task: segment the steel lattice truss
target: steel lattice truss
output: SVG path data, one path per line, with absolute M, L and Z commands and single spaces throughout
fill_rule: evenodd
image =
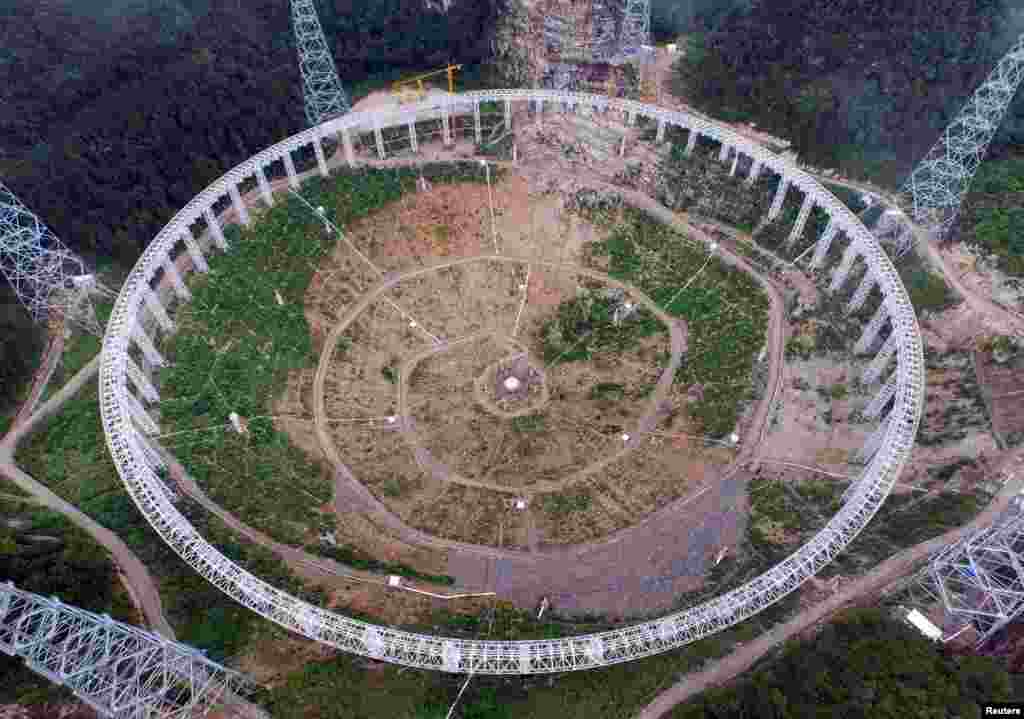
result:
M 624 54 L 629 54 L 638 50 L 641 46 L 649 44 L 650 17 L 650 0 L 627 0 L 625 14 L 623 20 L 619 43 L 621 50 Z
M 1024 76 L 1024 36 L 1021 36 L 1004 56 L 920 163 L 916 166 L 902 188 L 904 201 L 915 219 L 931 229 L 937 237 L 945 236 L 955 221 L 971 181 L 984 157 L 988 146 L 999 126 Z
M 792 163 L 722 125 L 688 113 L 599 95 L 545 90 L 514 89 L 471 92 L 391 109 L 351 112 L 279 142 L 230 170 L 179 211 L 152 241 L 123 284 L 104 337 L 99 383 L 100 407 L 108 449 L 128 493 L 161 538 L 191 566 L 234 600 L 285 628 L 344 651 L 407 666 L 458 673 L 524 674 L 581 670 L 628 661 L 678 648 L 749 618 L 800 587 L 845 548 L 871 520 L 893 487 L 913 447 L 924 399 L 924 360 L 915 311 L 889 257 L 857 217 L 812 177 Z M 603 108 L 632 125 L 641 117 L 656 126 L 659 140 L 670 126 L 689 130 L 688 147 L 701 135 L 722 145 L 721 159 L 743 156 L 751 180 L 766 171 L 781 177 L 769 222 L 775 218 L 787 191 L 803 193 L 803 206 L 791 233 L 791 242 L 799 238 L 812 208 L 819 207 L 830 219 L 814 246 L 813 267 L 834 263 L 833 243 L 846 242 L 841 261 L 832 271 L 832 291 L 840 289 L 854 270 L 864 269 L 852 305 L 878 290 L 883 298 L 854 351 L 875 354 L 861 378 L 865 385 L 879 383 L 877 396 L 863 413 L 870 418 L 885 414 L 863 449 L 865 468 L 848 490 L 843 506 L 811 540 L 766 573 L 719 597 L 664 617 L 605 632 L 569 638 L 520 641 L 461 640 L 416 633 L 357 620 L 308 603 L 269 584 L 240 567 L 199 534 L 174 505 L 162 477 L 162 460 L 148 436 L 160 429 L 144 406 L 160 399 L 156 388 L 143 377 L 134 358 L 140 352 L 155 366 L 164 363 L 154 338 L 175 328 L 152 284 L 158 273 L 167 272 L 179 301 L 191 296 L 175 269 L 175 259 L 185 249 L 199 272 L 208 269 L 204 251 L 228 247 L 213 208 L 228 198 L 243 225 L 251 221 L 239 188 L 256 178 L 264 205 L 275 203 L 266 179 L 267 167 L 285 165 L 291 189 L 300 187 L 292 155 L 314 151 L 320 176 L 329 176 L 322 139 L 340 136 L 348 165 L 356 165 L 352 136 L 375 134 L 379 159 L 386 159 L 381 132 L 394 127 L 414 135 L 417 122 L 437 122 L 450 129 L 456 116 L 478 117 L 481 103 L 503 103 L 510 123 L 513 104 L 534 106 L 540 116 L 545 108 Z M 202 220 L 209 226 L 209 234 L 193 235 Z M 885 326 L 891 330 L 879 349 L 877 338 Z
M 38 217 L 23 205 L 10 189 L 0 182 L 0 271 L 12 286 L 18 298 L 36 322 L 45 322 L 53 313 L 72 321 L 96 335 L 102 334 L 89 295 L 96 285 L 94 276 L 88 272 L 83 262 L 68 249 L 42 222 Z
M 350 110 L 350 104 L 340 82 L 334 61 L 318 18 L 313 0 L 292 0 L 291 5 L 293 23 L 303 84 L 303 92 L 307 121 L 311 127 L 326 120 L 342 115 Z
M 979 633 L 979 646 L 1012 620 L 1024 613 L 1024 514 L 1017 508 L 991 526 L 947 547 L 934 556 L 919 577 L 919 582 L 926 592 L 941 603 L 953 629 L 959 629 L 970 623 Z
M 110 618 L 65 605 L 58 601 L 20 590 L 8 583 L 0 585 L 0 649 L 8 655 L 22 657 L 29 668 L 53 682 L 67 687 L 80 699 L 103 716 L 125 719 L 175 719 L 207 714 L 216 705 L 249 690 L 251 686 L 248 679 L 205 658 L 198 650 L 166 639 L 156 634 L 114 621 Z
M 649 44 L 650 12 L 650 0 L 626 0 L 621 22 L 617 22 L 616 12 L 609 6 L 613 0 L 590 0 L 590 27 L 581 27 L 573 19 L 550 13 L 545 16 L 543 29 L 545 42 L 549 50 L 568 61 L 576 59 L 592 62 L 620 62 L 622 58 L 635 54 L 641 46 Z

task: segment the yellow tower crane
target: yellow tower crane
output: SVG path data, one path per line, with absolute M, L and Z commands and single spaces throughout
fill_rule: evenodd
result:
M 423 82 L 426 79 L 447 72 L 449 93 L 454 93 L 454 75 L 456 71 L 462 68 L 462 64 L 456 65 L 449 64 L 447 67 L 428 73 L 414 77 L 394 82 L 392 92 L 399 98 L 399 102 L 419 101 L 426 96 L 426 89 Z

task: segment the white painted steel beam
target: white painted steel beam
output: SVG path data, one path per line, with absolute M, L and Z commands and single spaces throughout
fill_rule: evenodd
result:
M 854 354 L 865 354 L 870 350 L 881 330 L 889 319 L 888 309 L 883 301 L 864 329 L 853 349 Z
M 175 293 L 180 300 L 184 302 L 190 301 L 191 297 L 190 292 L 181 275 L 175 263 L 168 254 L 164 260 L 163 267 L 166 275 L 170 281 Z
M 247 207 L 242 199 L 238 184 L 231 184 L 228 189 L 231 201 L 242 225 L 248 227 L 251 223 L 251 219 Z

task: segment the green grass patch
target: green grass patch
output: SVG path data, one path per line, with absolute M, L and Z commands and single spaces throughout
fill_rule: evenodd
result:
M 723 263 L 717 256 L 709 259 L 706 248 L 639 210 L 626 207 L 607 238 L 590 246 L 592 256 L 609 258 L 609 275 L 640 288 L 669 314 L 688 321 L 688 350 L 675 381 L 701 385 L 702 397 L 688 408 L 707 434 L 721 436 L 734 430 L 742 401 L 750 397 L 752 365 L 766 337 L 768 301 L 755 279 Z M 639 338 L 667 330 L 659 320 L 642 309 L 618 326 L 611 324 L 611 302 L 591 293 L 562 304 L 559 308 L 556 331 L 545 327 L 545 356 L 564 351 L 561 361 L 589 358 L 596 351 L 620 351 L 634 345 Z M 688 282 L 700 270 L 701 275 Z
M 544 414 L 529 414 L 513 417 L 511 421 L 512 427 L 515 432 L 524 433 L 536 433 L 543 432 L 546 426 Z
M 612 383 L 602 382 L 591 387 L 589 394 L 589 399 L 600 400 L 619 401 L 625 398 L 626 394 L 626 389 L 624 385 L 617 383 Z
M 451 586 L 455 583 L 455 578 L 448 575 L 438 575 L 421 572 L 403 563 L 378 560 L 365 554 L 356 548 L 346 545 L 334 546 L 324 543 L 318 545 L 312 544 L 306 546 L 307 550 L 335 560 L 358 569 L 398 575 L 427 582 Z
M 570 493 L 553 493 L 542 495 L 540 506 L 545 513 L 554 517 L 565 517 L 575 512 L 587 511 L 592 503 L 592 499 L 588 491 L 583 489 Z

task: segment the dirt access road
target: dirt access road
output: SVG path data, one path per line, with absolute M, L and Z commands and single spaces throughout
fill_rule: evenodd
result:
M 905 550 L 885 561 L 870 573 L 843 586 L 832 596 L 805 610 L 789 621 L 768 631 L 712 665 L 709 669 L 689 675 L 662 693 L 637 715 L 637 719 L 657 719 L 664 716 L 675 706 L 710 688 L 724 684 L 752 667 L 759 659 L 784 642 L 797 636 L 820 622 L 826 621 L 836 612 L 857 600 L 880 591 L 912 570 L 915 565 L 943 547 L 988 524 L 1006 509 L 1013 497 L 1024 491 L 1024 448 L 1006 459 L 1005 467 L 1013 467 L 1013 473 L 992 503 L 968 524 Z
M 143 614 L 150 628 L 169 639 L 175 639 L 175 634 L 164 613 L 156 582 L 143 563 L 118 536 L 93 520 L 76 507 L 62 499 L 18 467 L 14 461 L 14 454 L 20 441 L 55 413 L 89 382 L 95 380 L 101 359 L 98 355 L 84 367 L 58 392 L 27 419 L 16 426 L 0 442 L 0 474 L 31 495 L 38 504 L 60 513 L 91 536 L 110 553 L 123 577 L 134 604 Z

